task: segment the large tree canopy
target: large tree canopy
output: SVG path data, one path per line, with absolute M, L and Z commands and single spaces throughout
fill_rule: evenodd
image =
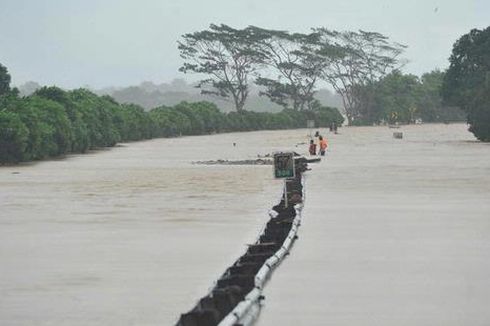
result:
M 286 108 L 292 108 L 298 110 L 311 109 L 316 89 L 316 85 L 320 78 L 323 65 L 325 61 L 314 53 L 314 49 L 319 37 L 316 33 L 305 34 L 297 33 L 291 33 L 284 31 L 268 30 L 255 27 L 250 27 L 257 35 L 261 35 L 260 41 L 256 43 L 257 50 L 262 56 L 264 62 L 271 72 L 273 78 L 261 77 L 257 79 L 256 84 L 265 88 L 260 94 L 267 96 L 271 101 L 280 105 Z
M 443 97 L 446 102 L 458 106 L 467 112 L 467 120 L 470 126 L 470 131 L 473 132 L 478 139 L 484 141 L 490 141 L 490 26 L 483 30 L 473 29 L 455 42 L 450 59 L 450 65 L 445 76 L 443 86 Z
M 297 110 L 311 109 L 318 81 L 328 82 L 342 97 L 349 123 L 369 123 L 377 118 L 373 108 L 376 82 L 401 65 L 398 58 L 406 47 L 392 41 L 380 33 L 362 31 L 354 32 L 343 32 L 331 31 L 325 28 L 317 28 L 306 34 L 260 28 L 252 26 L 242 29 L 235 29 L 225 25 L 211 25 L 210 29 L 183 35 L 179 45 L 181 56 L 185 61 L 180 70 L 184 72 L 192 72 L 206 75 L 199 85 L 203 93 L 233 99 L 237 112 L 243 108 L 249 92 L 248 81 L 251 76 L 257 77 L 255 81 L 262 89 L 261 95 L 265 95 L 274 103 Z
M 249 93 L 249 79 L 257 70 L 262 60 L 260 54 L 253 49 L 258 36 L 250 29 L 236 29 L 223 25 L 210 25 L 209 30 L 200 31 L 183 35 L 178 44 L 181 56 L 185 61 L 180 70 L 185 73 L 190 72 L 203 74 L 209 77 L 202 80 L 199 84 L 203 94 L 209 94 L 232 100 L 237 111 L 242 110 Z
M 323 28 L 315 29 L 321 36 L 321 41 L 318 53 L 323 56 L 328 63 L 323 72 L 323 77 L 342 97 L 349 124 L 356 123 L 368 123 L 375 119 L 375 112 L 373 112 L 373 103 L 376 90 L 375 86 L 382 78 L 402 65 L 399 57 L 406 47 L 396 42 L 391 42 L 387 36 L 374 32 L 359 31 L 355 32 L 351 31 L 341 32 L 333 31 Z

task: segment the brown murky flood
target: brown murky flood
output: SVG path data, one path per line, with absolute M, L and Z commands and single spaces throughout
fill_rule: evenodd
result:
M 292 253 L 274 274 L 264 293 L 266 298 L 258 326 L 275 325 L 390 326 L 395 325 L 440 326 L 490 325 L 490 144 L 477 143 L 464 125 L 422 125 L 391 129 L 384 127 L 344 128 L 341 135 L 329 137 L 331 148 L 326 161 L 314 166 L 306 180 L 307 194 L 302 226 Z M 393 131 L 403 132 L 403 139 L 392 139 Z
M 180 313 L 190 309 L 198 298 L 204 295 L 229 264 L 245 251 L 245 244 L 254 241 L 267 217 L 266 212 L 281 192 L 281 184 L 273 180 L 271 166 L 214 166 L 192 165 L 192 161 L 202 159 L 217 159 L 252 158 L 277 146 L 280 133 L 230 134 L 172 139 L 160 139 L 128 144 L 113 149 L 21 166 L 0 168 L 0 325 L 169 325 L 176 321 Z
M 272 179 L 271 166 L 214 166 L 192 165 L 192 160 L 247 159 L 277 150 L 290 149 L 305 153 L 306 145 L 294 146 L 306 141 L 307 130 L 272 131 L 152 140 L 59 160 L 0 168 L 0 325 L 170 325 L 200 297 L 207 293 L 213 282 L 245 249 L 245 244 L 253 241 L 268 218 L 267 211 L 277 200 L 283 184 Z M 446 288 L 435 287 L 429 304 L 437 305 L 436 296 L 448 303 L 436 311 L 457 307 L 466 314 L 477 313 L 481 320 L 489 323 L 489 314 L 482 314 L 482 305 L 490 300 L 490 278 L 490 187 L 490 146 L 475 142 L 464 125 L 425 125 L 402 128 L 404 140 L 394 140 L 388 127 L 343 128 L 340 135 L 329 137 L 331 149 L 326 160 L 314 166 L 308 176 L 305 221 L 293 253 L 276 272 L 266 291 L 267 298 L 259 325 L 343 324 L 380 325 L 384 323 L 362 322 L 366 314 L 406 318 L 418 310 L 406 302 L 427 295 L 427 291 L 416 291 L 438 278 Z M 387 295 L 396 291 L 396 275 L 401 275 L 406 296 Z M 391 311 L 392 305 L 379 303 L 399 299 L 406 309 Z M 450 293 L 469 302 L 475 305 L 454 306 Z M 442 252 L 442 258 L 431 267 L 432 260 Z M 320 299 L 319 289 L 326 292 L 328 299 Z M 398 254 L 402 262 L 390 264 Z M 379 290 L 388 284 L 389 294 Z M 432 268 L 429 274 L 424 273 L 424 266 Z M 410 246 L 417 239 L 420 246 Z

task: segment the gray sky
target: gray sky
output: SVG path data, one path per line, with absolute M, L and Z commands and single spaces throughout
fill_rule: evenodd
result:
M 406 72 L 418 74 L 437 68 L 445 69 L 454 41 L 472 28 L 483 28 L 490 25 L 490 0 L 381 0 L 377 1 L 357 0 L 133 0 L 0 0 L 0 63 L 8 67 L 15 86 L 30 80 L 46 85 L 56 85 L 68 88 L 74 88 L 86 85 L 97 87 L 134 85 L 146 80 L 164 82 L 183 75 L 177 71 L 181 63 L 176 43 L 181 34 L 207 28 L 210 23 L 223 23 L 236 27 L 256 25 L 261 27 L 305 32 L 311 27 L 323 26 L 331 29 L 350 30 L 361 29 L 380 32 L 408 46 L 405 56 L 410 62 L 405 68 Z

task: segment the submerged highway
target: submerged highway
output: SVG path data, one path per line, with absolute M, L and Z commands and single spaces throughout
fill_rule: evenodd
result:
M 48 161 L 0 168 L 0 325 L 171 325 L 207 291 L 230 263 L 244 252 L 247 243 L 252 243 L 268 218 L 267 212 L 280 195 L 283 183 L 273 179 L 271 166 L 207 166 L 191 164 L 197 160 L 245 160 L 278 150 L 293 150 L 306 154 L 308 129 L 241 133 L 153 140 L 126 144 L 112 149 Z M 490 315 L 487 306 L 490 295 L 490 146 L 475 141 L 464 124 L 407 126 L 396 130 L 404 133 L 403 139 L 394 139 L 388 127 L 356 127 L 339 129 L 339 136 L 322 131 L 331 144 L 326 158 L 306 174 L 306 198 L 301 229 L 291 253 L 274 273 L 264 292 L 266 298 L 257 325 L 489 325 Z
M 266 299 L 257 325 L 330 325 L 340 326 L 361 325 L 365 326 L 404 325 L 430 326 L 437 325 L 490 325 L 490 211 L 490 146 L 475 141 L 464 125 L 424 125 L 403 127 L 395 131 L 403 132 L 403 139 L 397 140 L 390 137 L 395 130 L 384 127 L 343 128 L 340 135 L 330 138 L 331 149 L 325 161 L 315 166 L 307 176 L 306 184 L 307 194 L 300 237 L 295 244 L 294 251 L 276 272 L 264 292 Z

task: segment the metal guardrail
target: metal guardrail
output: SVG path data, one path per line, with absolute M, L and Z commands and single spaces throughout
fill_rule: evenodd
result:
M 265 285 L 275 267 L 281 262 L 288 253 L 293 243 L 297 236 L 298 229 L 301 223 L 303 203 L 302 204 L 295 205 L 296 216 L 293 222 L 291 229 L 281 247 L 277 252 L 268 259 L 265 262 L 255 276 L 255 287 L 252 291 L 248 293 L 244 300 L 239 303 L 217 326 L 235 326 L 233 325 L 249 326 L 253 324 L 258 317 L 260 310 L 260 303 L 263 298 L 262 292 Z M 304 176 L 302 177 L 303 191 L 303 202 L 304 200 Z
M 305 197 L 305 179 L 303 174 L 307 169 L 308 160 L 299 158 L 296 176 L 288 182 L 285 191 L 291 195 L 294 202 L 301 202 L 294 206 L 288 206 L 283 198 L 271 211 L 271 216 L 254 244 L 249 245 L 245 253 L 236 260 L 221 276 L 207 295 L 198 300 L 195 306 L 187 312 L 182 314 L 175 326 L 247 326 L 253 324 L 260 312 L 263 288 L 273 270 L 284 258 L 288 253 L 296 237 L 301 221 L 301 214 Z

